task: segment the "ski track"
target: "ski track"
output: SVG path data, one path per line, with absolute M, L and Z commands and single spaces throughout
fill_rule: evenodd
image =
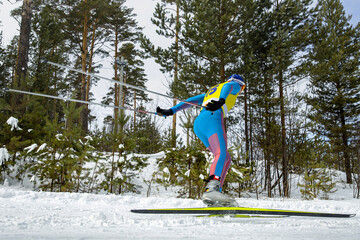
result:
M 143 196 L 133 195 L 101 195 L 78 193 L 61 193 L 37 192 L 11 187 L 0 186 L 0 239 L 147 239 L 207 239 L 211 238 L 232 239 L 323 239 L 331 240 L 335 239 L 360 240 L 360 201 L 356 199 L 342 200 L 322 200 L 306 201 L 290 199 L 264 199 L 260 200 L 250 199 L 238 199 L 239 205 L 248 207 L 271 208 L 325 212 L 356 213 L 356 217 L 347 219 L 329 218 L 292 217 L 282 218 L 233 218 L 229 217 L 203 218 L 186 215 L 147 215 L 131 213 L 130 210 L 135 208 L 204 207 L 200 200 L 182 199 L 161 195 L 147 198 Z

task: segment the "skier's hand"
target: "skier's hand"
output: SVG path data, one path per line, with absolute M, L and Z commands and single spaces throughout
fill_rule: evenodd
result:
M 173 109 L 162 109 L 159 107 L 158 106 L 156 110 L 158 115 L 161 116 L 169 116 L 174 114 L 175 113 L 171 110 Z
M 221 108 L 225 103 L 225 99 L 221 98 L 217 101 L 213 100 L 206 105 L 206 109 L 210 111 L 214 111 L 213 112 Z

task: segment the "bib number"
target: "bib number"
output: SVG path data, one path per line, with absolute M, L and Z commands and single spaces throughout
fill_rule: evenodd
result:
M 207 92 L 206 96 L 204 97 L 207 97 L 213 94 L 217 91 L 219 85 L 217 85 L 215 86 Z

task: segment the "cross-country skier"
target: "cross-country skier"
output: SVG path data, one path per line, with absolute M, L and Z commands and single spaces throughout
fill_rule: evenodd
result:
M 193 103 L 204 106 L 203 109 L 197 117 L 194 123 L 194 132 L 204 144 L 214 155 L 214 159 L 210 168 L 210 174 L 206 188 L 201 198 L 206 205 L 211 206 L 231 206 L 236 207 L 237 205 L 236 201 L 231 197 L 221 193 L 225 178 L 231 163 L 231 157 L 227 150 L 227 138 L 224 123 L 224 119 L 227 115 L 228 111 L 235 105 L 236 99 L 240 92 L 244 90 L 245 86 L 245 83 L 242 77 L 234 73 L 226 82 L 214 86 L 205 94 L 197 95 L 186 100 L 169 109 L 162 109 L 157 106 L 157 114 L 161 116 L 169 116 L 181 110 L 191 107 L 192 105 L 185 102 Z

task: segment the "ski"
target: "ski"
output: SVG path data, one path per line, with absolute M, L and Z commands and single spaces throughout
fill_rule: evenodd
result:
M 153 214 L 196 214 L 219 215 L 238 215 L 236 214 L 243 215 L 263 215 L 286 216 L 293 216 L 316 217 L 323 217 L 344 218 L 348 218 L 353 217 L 357 214 L 330 213 L 315 212 L 301 211 L 285 210 L 275 209 L 253 208 L 241 207 L 205 207 L 201 208 L 180 208 L 158 209 L 134 209 L 130 211 L 134 213 Z
M 196 217 L 203 218 L 213 218 L 211 217 L 218 218 L 223 218 L 227 217 L 234 218 L 284 218 L 289 217 L 291 216 L 281 215 L 258 215 L 240 214 L 216 214 L 212 215 L 199 215 Z

